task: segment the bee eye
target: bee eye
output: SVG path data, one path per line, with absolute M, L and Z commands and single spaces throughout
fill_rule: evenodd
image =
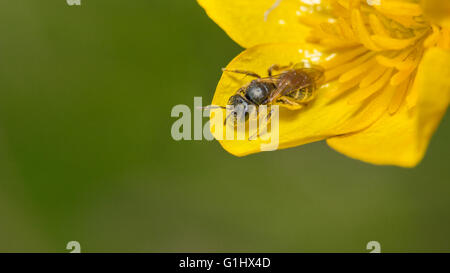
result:
M 234 116 L 240 119 L 244 118 L 246 119 L 248 118 L 248 114 L 249 104 L 244 98 L 239 95 L 235 95 L 231 97 L 230 98 L 228 104 L 229 105 L 233 106 L 233 110 Z
M 248 104 L 245 100 L 244 98 L 239 95 L 234 95 L 231 97 L 230 98 L 228 102 L 228 105 L 230 105 L 236 108 L 238 106 L 246 105 Z

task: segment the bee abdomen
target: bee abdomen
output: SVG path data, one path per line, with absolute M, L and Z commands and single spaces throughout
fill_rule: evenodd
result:
M 311 101 L 314 97 L 314 90 L 313 86 L 311 86 L 309 87 L 303 88 L 292 92 L 287 95 L 289 97 L 300 103 L 305 103 Z

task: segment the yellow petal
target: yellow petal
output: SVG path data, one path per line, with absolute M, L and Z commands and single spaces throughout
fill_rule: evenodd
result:
M 396 165 L 404 167 L 414 167 L 420 162 L 425 153 L 431 137 L 438 126 L 448 106 L 450 94 L 450 52 L 435 48 L 429 50 L 422 61 L 413 88 L 410 92 L 418 95 L 416 106 L 409 110 L 405 102 L 394 116 L 386 113 L 370 127 L 363 131 L 348 135 L 330 138 L 327 141 L 330 146 L 340 152 L 350 157 L 374 164 L 385 165 Z
M 199 4 L 205 9 L 209 17 L 213 20 L 235 41 L 240 45 L 245 48 L 264 43 L 287 42 L 302 42 L 308 33 L 308 28 L 300 23 L 297 13 L 300 6 L 298 1 L 294 0 L 284 0 L 275 8 L 269 13 L 265 21 L 265 13 L 277 2 L 274 0 L 198 0 Z
M 300 110 L 290 110 L 280 107 L 279 130 L 279 148 L 286 148 L 324 139 L 334 136 L 359 131 L 373 124 L 386 110 L 393 93 L 385 92 L 371 100 L 348 105 L 348 99 L 333 95 L 336 83 L 331 83 L 318 89 L 316 99 Z M 315 59 L 319 64 L 328 56 L 322 55 L 320 48 L 315 48 L 307 44 L 269 44 L 253 47 L 245 51 L 235 58 L 226 68 L 253 71 L 263 76 L 267 76 L 267 69 L 274 64 L 285 65 L 291 63 L 296 63 L 306 59 Z M 225 106 L 232 95 L 241 87 L 250 82 L 253 78 L 246 76 L 225 72 L 222 76 L 213 99 L 212 105 Z M 245 140 L 219 140 L 222 146 L 230 153 L 238 156 L 242 156 L 261 151 L 261 144 L 267 143 L 259 139 L 254 141 Z M 214 136 L 219 139 L 219 135 Z

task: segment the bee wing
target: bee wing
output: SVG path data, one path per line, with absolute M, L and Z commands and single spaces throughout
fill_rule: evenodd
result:
M 287 81 L 282 81 L 284 82 L 279 82 L 277 89 L 272 92 L 269 97 L 268 102 L 271 102 L 288 93 L 291 91 L 289 85 L 291 84 Z
M 320 70 L 315 68 L 306 68 L 302 70 L 309 75 L 313 80 L 314 82 L 319 83 L 323 81 L 324 79 L 324 70 Z
M 289 94 L 300 89 L 306 88 L 311 86 L 312 85 L 311 83 L 305 84 L 299 87 L 294 89 L 289 86 L 291 84 L 288 82 L 284 82 L 280 84 L 276 90 L 272 92 L 272 93 L 269 97 L 268 102 L 272 102 L 275 101 L 281 97 Z
M 298 103 L 290 98 L 285 96 L 282 96 L 274 102 L 274 104 L 286 108 L 290 110 L 298 110 L 304 107 L 305 106 L 299 103 Z
M 284 82 L 278 82 L 278 88 L 273 92 L 269 98 L 269 103 L 283 96 L 300 89 L 309 87 L 314 84 L 315 85 L 320 83 L 324 78 L 324 70 L 322 67 L 306 62 L 302 62 L 294 65 L 293 68 L 295 70 L 301 70 L 301 72 L 305 73 L 312 79 L 312 83 L 308 83 L 293 89 L 290 87 L 290 83 L 288 81 Z
M 303 72 L 307 73 L 315 82 L 319 82 L 323 79 L 324 73 L 324 69 L 321 67 L 317 65 L 311 64 L 307 62 L 301 62 L 303 63 L 298 63 L 293 66 L 293 69 L 300 70 Z
M 323 70 L 318 66 L 314 67 L 302 68 L 303 63 L 294 65 L 294 69 L 300 70 L 307 75 L 313 79 L 312 83 L 306 83 L 303 85 L 293 88 L 289 79 L 279 79 L 284 73 L 274 76 L 278 80 L 274 83 L 276 83 L 277 89 L 273 91 L 269 97 L 268 102 L 272 102 L 283 96 L 287 95 L 293 92 L 304 88 L 309 87 L 314 84 L 321 78 L 323 74 Z

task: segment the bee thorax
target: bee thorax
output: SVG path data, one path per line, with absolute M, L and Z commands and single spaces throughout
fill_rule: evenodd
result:
M 256 81 L 252 81 L 246 90 L 246 92 L 245 97 L 252 102 L 257 105 L 261 105 L 269 96 L 271 92 L 275 87 L 275 85 L 271 83 L 265 83 Z

